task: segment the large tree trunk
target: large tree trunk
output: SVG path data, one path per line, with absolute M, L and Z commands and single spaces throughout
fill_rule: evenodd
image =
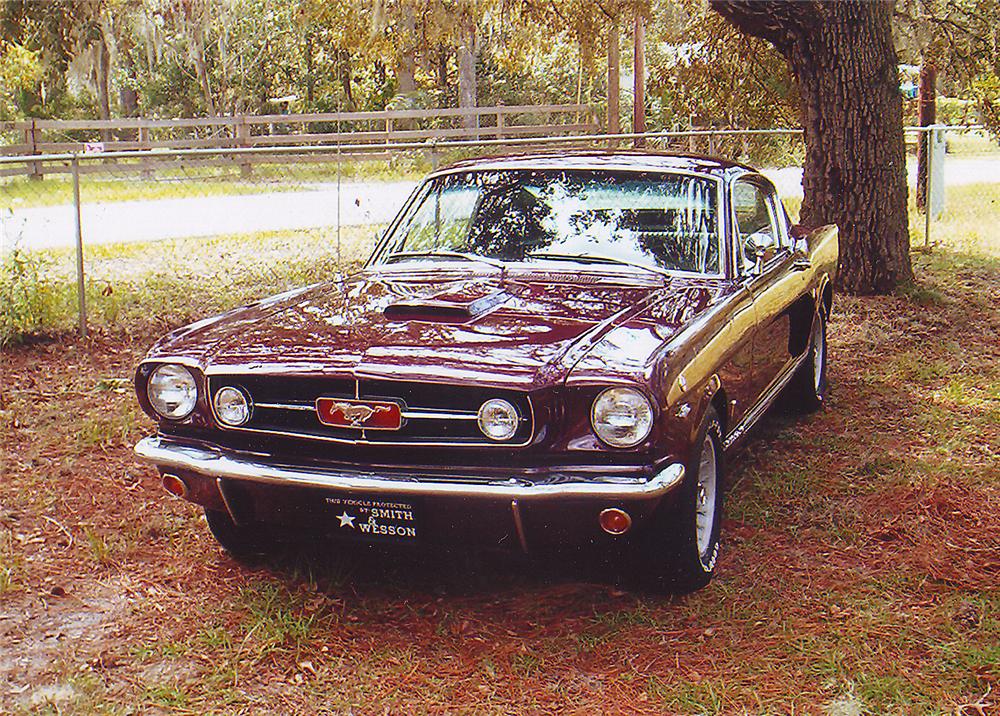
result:
M 892 4 L 889 0 L 791 3 L 772 0 L 711 0 L 712 7 L 741 31 L 770 41 L 787 60 L 799 84 L 806 153 L 803 180 L 804 197 L 800 221 L 806 225 L 836 223 L 840 229 L 839 286 L 852 293 L 889 293 L 901 282 L 911 280 L 901 96 L 898 89 L 897 58 L 891 36 Z
M 459 107 L 464 108 L 475 108 L 477 104 L 476 47 L 476 28 L 474 23 L 470 23 L 463 35 L 462 42 L 457 50 L 459 77 Z M 478 116 L 472 113 L 463 115 L 462 121 L 465 128 L 478 128 Z
M 608 48 L 607 130 L 609 134 L 618 134 L 620 130 L 619 109 L 620 92 L 619 87 L 620 66 L 619 29 L 615 22 L 609 27 Z
M 98 108 L 99 118 L 103 120 L 109 120 L 111 111 L 110 106 L 110 54 L 107 44 L 102 37 L 98 42 L 95 48 L 95 64 L 94 68 L 98 99 Z M 111 142 L 112 136 L 109 129 L 101 129 L 100 134 L 102 142 Z
M 415 8 L 409 4 L 403 6 L 402 28 L 403 32 L 401 40 L 404 46 L 400 48 L 400 52 L 397 62 L 396 73 L 398 84 L 397 90 L 399 94 L 409 94 L 416 90 L 415 72 L 416 68 L 416 27 Z
M 633 132 L 638 134 L 646 132 L 645 111 L 645 96 L 644 92 L 645 74 L 645 33 L 643 16 L 637 13 L 635 17 L 634 32 L 634 61 L 633 65 L 634 83 L 633 122 Z M 645 143 L 638 137 L 635 141 L 635 146 L 640 147 Z
M 345 105 L 346 111 L 351 112 L 355 111 L 356 107 L 356 103 L 353 96 L 351 56 L 348 50 L 337 50 L 338 62 L 338 76 L 345 99 Z

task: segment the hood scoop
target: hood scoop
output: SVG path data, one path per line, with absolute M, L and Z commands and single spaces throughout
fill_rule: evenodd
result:
M 476 319 L 492 311 L 512 298 L 511 294 L 503 290 L 496 290 L 484 295 L 481 290 L 481 286 L 470 286 L 458 291 L 441 293 L 425 298 L 410 298 L 392 303 L 384 309 L 384 315 L 387 319 L 395 321 L 414 321 L 456 323 L 465 323 Z

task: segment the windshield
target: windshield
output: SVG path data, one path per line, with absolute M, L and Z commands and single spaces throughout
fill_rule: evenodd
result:
M 709 178 L 686 175 L 582 170 L 522 170 L 460 172 L 439 177 L 425 183 L 375 255 L 374 263 L 481 257 L 504 263 L 579 259 L 584 263 L 599 259 L 661 270 L 720 274 L 717 183 Z

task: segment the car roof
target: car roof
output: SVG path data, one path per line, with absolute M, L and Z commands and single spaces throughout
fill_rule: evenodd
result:
M 692 172 L 719 176 L 734 168 L 756 173 L 754 169 L 743 164 L 721 158 L 688 153 L 661 152 L 646 150 L 563 150 L 523 154 L 516 154 L 470 159 L 455 163 L 434 172 L 432 176 L 468 171 L 521 169 L 566 169 L 669 172 L 674 171 Z

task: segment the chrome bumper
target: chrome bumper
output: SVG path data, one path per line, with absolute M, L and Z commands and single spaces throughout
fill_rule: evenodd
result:
M 334 470 L 307 469 L 258 461 L 234 452 L 208 446 L 197 446 L 158 436 L 142 439 L 135 447 L 136 454 L 166 472 L 187 471 L 215 478 L 252 481 L 259 483 L 308 487 L 317 487 L 372 494 L 411 495 L 444 495 L 453 497 L 494 498 L 524 501 L 565 498 L 589 498 L 609 500 L 641 500 L 661 497 L 682 481 L 685 471 L 683 464 L 671 463 L 646 482 L 569 482 L 528 484 L 515 478 L 501 482 L 480 483 L 391 478 L 385 478 L 372 474 Z

